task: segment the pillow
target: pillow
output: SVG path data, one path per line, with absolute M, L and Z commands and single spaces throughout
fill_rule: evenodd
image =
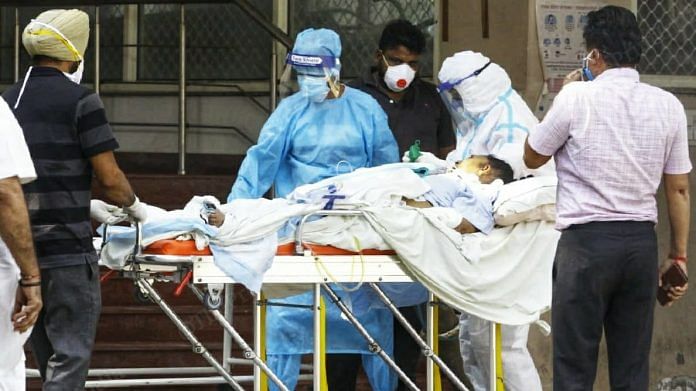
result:
M 500 226 L 507 226 L 516 224 L 520 222 L 533 221 L 555 221 L 555 208 L 557 184 L 557 179 L 554 175 L 528 178 L 506 184 L 500 190 L 493 206 L 494 216 L 495 223 Z

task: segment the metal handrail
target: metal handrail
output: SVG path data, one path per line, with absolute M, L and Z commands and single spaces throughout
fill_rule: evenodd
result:
M 251 145 L 254 145 L 256 142 L 251 138 L 245 134 L 242 130 L 237 127 L 230 125 L 227 126 L 223 125 L 215 125 L 195 124 L 191 124 L 187 123 L 186 126 L 188 128 L 209 129 L 228 130 L 232 130 Z M 175 123 L 156 123 L 134 122 L 111 122 L 110 124 L 113 126 L 124 126 L 147 127 L 154 127 L 158 128 L 171 127 L 178 127 L 179 125 Z

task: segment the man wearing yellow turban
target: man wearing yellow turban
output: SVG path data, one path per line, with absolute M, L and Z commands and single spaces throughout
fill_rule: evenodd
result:
M 91 215 L 105 216 L 98 209 L 103 203 L 91 201 L 91 182 L 94 175 L 109 200 L 118 205 L 134 220 L 141 221 L 146 218 L 145 207 L 138 200 L 125 176 L 116 163 L 113 152 L 118 146 L 106 117 L 102 102 L 97 94 L 79 85 L 89 34 L 89 21 L 87 13 L 74 9 L 45 11 L 30 22 L 23 31 L 22 41 L 33 62 L 23 79 L 2 94 L 3 99 L 10 105 L 23 131 L 38 178 L 23 188 L 27 202 L 40 273 L 31 277 L 32 284 L 40 285 L 44 300 L 44 306 L 34 327 L 30 340 L 43 382 L 43 390 L 78 390 L 84 387 L 101 308 L 98 259 L 92 244 Z

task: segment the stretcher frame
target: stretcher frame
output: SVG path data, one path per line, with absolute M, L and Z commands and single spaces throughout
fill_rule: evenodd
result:
M 261 391 L 264 375 L 283 391 L 288 389 L 261 359 L 261 307 L 268 303 L 255 295 L 254 300 L 254 350 L 250 347 L 232 325 L 233 300 L 231 287 L 237 282 L 216 267 L 212 255 L 157 255 L 144 253 L 142 243 L 142 225 L 136 224 L 136 245 L 121 274 L 133 280 L 139 291 L 158 305 L 191 344 L 195 353 L 200 354 L 211 367 L 175 368 L 144 368 L 96 369 L 90 370 L 89 376 L 109 376 L 218 373 L 213 377 L 95 380 L 86 382 L 86 388 L 103 388 L 172 385 L 226 384 L 236 390 L 244 390 L 239 383 L 253 381 L 255 391 Z M 320 256 L 325 270 L 331 269 L 331 278 L 317 266 L 319 258 L 302 239 L 304 225 L 312 216 L 366 216 L 361 210 L 323 210 L 303 216 L 296 232 L 295 255 L 277 255 L 270 270 L 264 276 L 264 284 L 310 284 L 314 294 L 314 353 L 312 366 L 302 365 L 300 369 L 312 369 L 312 375 L 300 375 L 299 380 L 312 380 L 314 391 L 322 390 L 322 372 L 312 368 L 322 368 L 319 353 L 324 351 L 322 344 L 320 314 L 322 310 L 321 292 L 324 291 L 365 339 L 370 351 L 379 355 L 411 390 L 419 389 L 382 349 L 352 313 L 342 302 L 329 283 L 367 283 L 421 348 L 426 360 L 426 390 L 434 391 L 437 371 L 442 371 L 459 390 L 469 390 L 436 353 L 434 347 L 437 337 L 435 308 L 438 304 L 433 294 L 429 292 L 425 341 L 409 323 L 377 283 L 414 281 L 401 265 L 401 261 L 395 254 L 383 255 L 360 255 L 363 269 L 359 275 L 354 272 L 355 254 Z M 224 329 L 222 360 L 217 361 L 152 286 L 154 280 L 179 283 L 178 291 L 187 286 Z M 497 346 L 500 342 L 500 326 L 491 322 L 491 341 L 490 390 L 503 391 L 501 373 L 500 350 Z M 253 376 L 231 376 L 230 371 L 231 365 L 253 364 Z M 243 349 L 244 359 L 231 358 L 232 340 Z M 224 293 L 224 316 L 218 309 Z M 207 291 L 200 290 L 195 284 L 207 285 Z
M 378 283 L 393 282 L 410 282 L 414 281 L 401 265 L 401 260 L 393 252 L 388 255 L 361 255 L 363 271 L 356 274 L 354 270 L 356 254 L 348 252 L 342 255 L 315 255 L 311 246 L 303 241 L 303 228 L 308 219 L 317 216 L 354 216 L 365 217 L 363 210 L 323 210 L 304 215 L 296 231 L 293 255 L 277 255 L 271 268 L 264 275 L 264 284 L 294 284 L 311 285 L 314 295 L 312 309 L 314 313 L 314 343 L 313 368 L 321 368 L 319 352 L 323 351 L 320 322 L 321 302 L 321 291 L 325 292 L 333 303 L 338 306 L 347 319 L 365 339 L 371 352 L 379 355 L 407 386 L 411 390 L 419 389 L 382 349 L 347 307 L 343 304 L 333 288 L 329 284 L 333 282 L 346 283 L 366 283 L 372 289 L 421 348 L 427 364 L 426 377 L 427 391 L 435 390 L 436 366 L 450 379 L 457 389 L 467 391 L 469 390 L 435 352 L 433 348 L 437 332 L 433 332 L 435 321 L 434 308 L 437 304 L 433 295 L 429 293 L 429 304 L 427 308 L 427 341 L 423 340 L 379 286 Z M 211 258 L 200 258 L 194 269 L 194 281 L 200 283 L 229 284 L 236 282 L 217 267 Z M 255 344 L 257 348 L 262 345 L 258 337 L 262 334 L 260 309 L 265 303 L 256 296 L 254 310 L 254 326 Z M 313 389 L 317 391 L 321 390 L 321 371 L 313 371 Z M 255 369 L 255 391 L 261 391 L 261 371 Z M 330 277 L 322 268 L 330 268 L 332 271 Z M 323 267 L 318 267 L 318 262 L 322 263 Z M 255 352 L 260 356 L 262 352 Z

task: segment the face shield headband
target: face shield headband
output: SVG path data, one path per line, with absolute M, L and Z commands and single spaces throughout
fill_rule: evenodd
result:
M 482 67 L 474 71 L 470 74 L 463 78 L 450 82 L 442 82 L 438 87 L 438 91 L 441 93 L 452 89 L 459 84 L 468 79 L 474 77 L 478 76 L 484 70 L 493 62 L 489 61 Z
M 290 52 L 286 57 L 286 64 L 296 67 L 313 68 L 321 69 L 323 68 L 334 69 L 340 67 L 340 60 L 337 58 L 332 56 L 314 55 L 307 55 L 294 53 Z
M 340 59 L 334 56 L 310 55 L 295 53 L 290 52 L 286 57 L 286 61 L 287 67 L 281 78 L 281 84 L 286 84 L 290 77 L 290 71 L 293 67 L 299 75 L 308 78 L 316 78 L 321 77 L 325 79 L 330 90 L 335 97 L 339 96 L 340 92 L 339 74 L 340 66 Z
M 458 128 L 467 128 L 471 126 L 478 126 L 480 122 L 476 115 L 470 113 L 464 105 L 463 98 L 455 87 L 466 80 L 477 76 L 491 64 L 491 60 L 485 64 L 485 65 L 463 78 L 450 82 L 443 82 L 438 87 L 438 91 L 454 122 Z

